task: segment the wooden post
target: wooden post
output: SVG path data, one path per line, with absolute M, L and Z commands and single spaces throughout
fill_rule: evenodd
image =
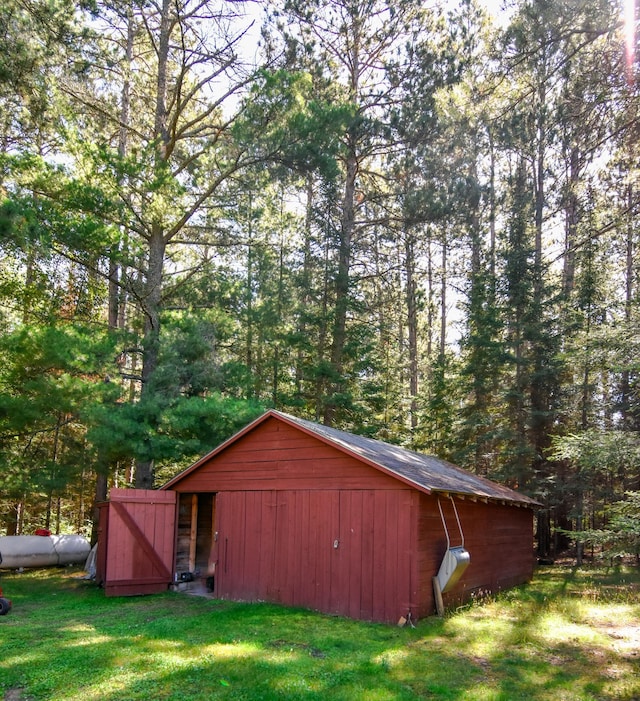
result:
M 193 493 L 191 503 L 191 525 L 190 532 L 189 555 L 189 571 L 193 573 L 196 568 L 196 548 L 197 534 L 198 512 L 198 495 Z
M 209 556 L 207 570 L 207 575 L 215 575 L 215 565 L 217 554 L 217 543 L 216 520 L 216 496 L 214 493 L 212 496 L 211 531 L 211 539 Z
M 434 596 L 437 614 L 438 616 L 442 617 L 444 614 L 444 607 L 441 589 L 437 575 L 432 578 L 434 592 Z

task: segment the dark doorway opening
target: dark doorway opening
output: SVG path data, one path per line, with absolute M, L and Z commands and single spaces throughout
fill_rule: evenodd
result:
M 176 570 L 178 581 L 187 582 L 194 582 L 196 587 L 205 587 L 210 591 L 214 591 L 215 581 L 215 563 L 216 559 L 215 546 L 215 513 L 216 493 L 193 494 L 189 493 L 180 493 L 179 497 L 176 559 Z

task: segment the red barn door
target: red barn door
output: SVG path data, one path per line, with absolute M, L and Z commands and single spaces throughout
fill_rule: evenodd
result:
M 99 578 L 104 586 L 106 595 L 113 596 L 146 594 L 166 590 L 173 579 L 176 506 L 176 493 L 172 491 L 125 489 L 111 489 L 108 509 L 102 510 L 99 535 L 99 549 L 102 553 Z
M 416 611 L 417 596 L 412 556 L 415 548 L 412 526 L 418 501 L 417 493 L 410 490 L 278 490 L 218 492 L 216 506 L 217 558 L 214 594 L 219 598 L 252 601 L 261 600 L 314 609 L 333 614 L 394 623 L 410 610 Z

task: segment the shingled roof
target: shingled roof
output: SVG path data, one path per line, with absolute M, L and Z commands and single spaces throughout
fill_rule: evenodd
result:
M 412 451 L 377 440 L 353 434 L 285 414 L 281 412 L 271 411 L 269 413 L 318 436 L 326 442 L 355 455 L 387 471 L 427 492 L 443 492 L 479 498 L 536 506 L 538 502 L 516 491 L 469 472 L 437 457 Z
M 164 485 L 161 489 L 168 489 L 177 481 L 220 452 L 267 419 L 273 417 L 297 427 L 344 452 L 352 455 L 426 493 L 436 492 L 465 496 L 472 498 L 510 503 L 522 506 L 539 506 L 538 502 L 516 491 L 469 472 L 437 457 L 412 451 L 377 440 L 353 434 L 296 417 L 271 409 L 251 423 L 239 432 Z

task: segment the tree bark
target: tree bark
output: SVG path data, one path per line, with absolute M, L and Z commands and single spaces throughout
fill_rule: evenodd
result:
M 565 247 L 562 286 L 564 295 L 567 299 L 575 287 L 575 248 L 578 219 L 578 201 L 576 191 L 580 176 L 578 149 L 574 145 L 571 149 L 569 159 L 569 173 L 568 194 L 565 212 Z
M 147 278 L 145 288 L 144 311 L 145 315 L 144 330 L 142 374 L 142 381 L 140 401 L 144 402 L 155 394 L 152 383 L 154 375 L 158 366 L 160 339 L 160 318 L 162 302 L 162 286 L 166 244 L 162 228 L 158 225 L 154 225 L 151 237 L 149 241 Z M 144 457 L 136 461 L 134 482 L 137 489 L 152 489 L 154 485 L 154 461 L 149 449 Z
M 329 426 L 333 425 L 336 413 L 337 403 L 337 395 L 344 391 L 343 367 L 344 351 L 346 339 L 346 326 L 349 303 L 350 281 L 351 250 L 355 218 L 355 199 L 356 179 L 358 171 L 358 162 L 354 143 L 355 139 L 352 138 L 346 165 L 345 184 L 342 205 L 338 266 L 335 283 L 335 317 L 333 328 L 330 362 L 334 377 L 331 386 L 330 395 L 327 399 L 324 409 L 323 423 Z
M 143 402 L 155 394 L 151 383 L 158 365 L 160 336 L 160 319 L 162 303 L 162 287 L 166 245 L 164 228 L 161 220 L 152 221 L 148 242 L 146 278 L 142 303 L 144 318 L 144 332 L 140 402 Z M 158 179 L 167 168 L 168 144 L 167 119 L 167 98 L 169 43 L 171 31 L 171 0 L 163 0 L 162 5 L 157 53 L 156 96 L 154 122 L 154 139 L 156 144 L 155 165 Z M 154 462 L 149 445 L 146 454 L 136 461 L 134 481 L 136 489 L 151 489 L 154 485 Z
M 407 324 L 409 360 L 409 386 L 410 408 L 410 424 L 412 431 L 417 428 L 418 422 L 417 402 L 419 387 L 418 364 L 418 323 L 417 286 L 415 276 L 415 237 L 407 231 L 405 237 L 405 256 L 406 290 Z

